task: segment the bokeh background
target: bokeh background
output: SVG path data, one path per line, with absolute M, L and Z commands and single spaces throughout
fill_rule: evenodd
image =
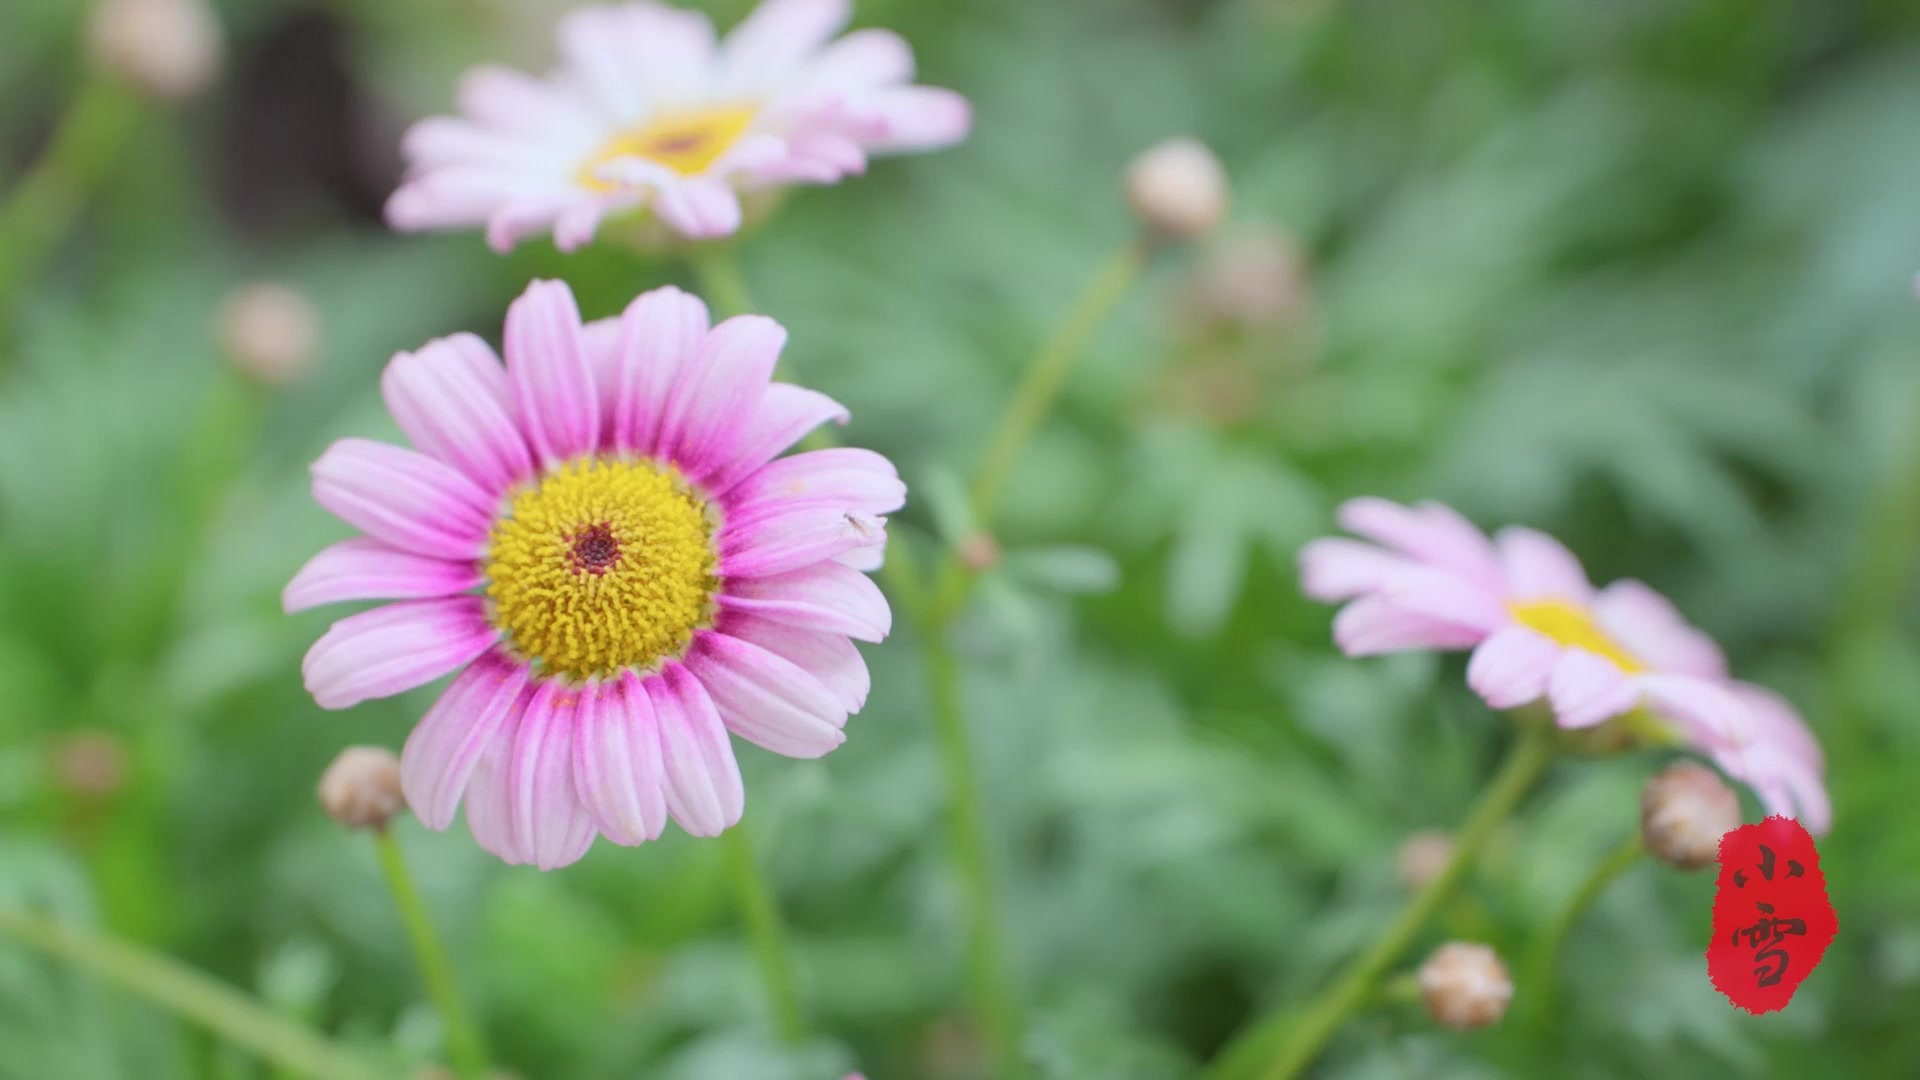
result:
M 739 248 L 758 306 L 790 326 L 792 370 L 852 406 L 848 438 L 891 454 L 917 491 L 896 536 L 939 537 L 935 493 L 969 468 L 1023 361 L 1103 259 L 1132 235 L 1117 179 L 1132 152 L 1175 132 L 1209 140 L 1235 177 L 1233 219 L 1212 242 L 1166 253 L 1105 329 L 1013 480 L 999 536 L 1007 552 L 961 623 L 965 684 L 1035 1062 L 1049 1079 L 1150 1080 L 1188 1076 L 1256 1011 L 1311 994 L 1403 901 L 1394 853 L 1411 832 L 1457 821 L 1509 735 L 1462 687 L 1457 659 L 1342 660 L 1293 579 L 1293 555 L 1353 493 L 1446 499 L 1484 525 L 1524 521 L 1566 538 L 1599 579 L 1635 575 L 1666 591 L 1731 650 L 1737 670 L 1794 698 L 1826 746 L 1838 825 L 1821 846 L 1841 936 L 1787 1012 L 1756 1019 L 1730 1008 L 1704 977 L 1711 879 L 1638 864 L 1574 930 L 1551 1002 L 1470 1037 L 1437 1031 L 1414 1006 L 1381 1005 L 1348 1026 L 1321 1067 L 1324 1077 L 1920 1076 L 1920 646 L 1912 569 L 1920 549 L 1920 8 L 1894 0 L 1450 0 L 1421 4 L 1331 0 L 862 0 L 857 19 L 905 32 L 927 80 L 973 98 L 977 132 L 963 147 L 792 198 Z M 390 354 L 461 328 L 496 338 L 505 306 L 531 276 L 565 276 L 595 317 L 686 268 L 609 249 L 561 258 L 543 241 L 499 259 L 474 235 L 395 237 L 378 220 L 406 122 L 448 108 L 456 74 L 481 60 L 545 70 L 558 3 L 510 0 L 221 1 L 227 59 L 212 91 L 176 108 L 142 103 L 98 164 L 0 239 L 0 897 L 173 954 L 408 1072 L 443 1055 L 371 847 L 321 814 L 312 787 L 344 744 L 399 745 L 432 691 L 326 714 L 299 687 L 298 658 L 332 615 L 282 616 L 277 591 L 307 556 L 345 531 L 309 501 L 304 467 L 335 436 L 393 436 L 376 377 Z M 962 921 L 918 649 L 906 630 L 868 652 L 875 692 L 842 751 L 810 763 L 744 750 L 752 825 L 795 932 L 805 998 L 822 1034 L 797 1052 L 773 1043 L 715 844 L 677 835 L 636 850 L 604 845 L 563 873 L 504 867 L 455 831 L 398 828 L 503 1065 L 521 1078 L 820 1079 L 858 1066 L 877 1080 L 981 1077 L 984 1057 L 962 1006 Z M 265 1067 L 109 985 L 0 941 L 0 1079 L 260 1078 Z M 1637 793 L 1657 755 L 1559 765 L 1435 929 L 1523 954 L 1595 861 L 1636 827 Z M 0 6 L 0 205 L 86 83 L 83 3 L 11 0 Z M 229 289 L 266 278 L 301 289 L 321 316 L 311 372 L 263 386 L 224 360 L 215 315 Z M 747 5 L 711 3 L 724 26 Z

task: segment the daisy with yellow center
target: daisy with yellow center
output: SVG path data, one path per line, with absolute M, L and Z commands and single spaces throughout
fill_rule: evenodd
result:
M 1417 649 L 1471 649 L 1467 682 L 1494 709 L 1508 709 L 1544 700 L 1563 728 L 1586 728 L 1640 708 L 1669 724 L 1682 739 L 1755 789 L 1772 812 L 1802 816 L 1815 832 L 1827 828 L 1831 815 L 1817 743 L 1785 701 L 1758 687 L 1732 679 L 1718 645 L 1685 621 L 1669 601 L 1639 581 L 1622 581 L 1595 590 L 1576 557 L 1549 535 L 1511 526 L 1490 539 L 1454 511 L 1435 502 L 1409 507 L 1374 498 L 1359 498 L 1341 507 L 1340 523 L 1365 539 L 1327 538 L 1310 543 L 1301 553 L 1302 590 L 1315 599 L 1345 604 L 1333 623 L 1336 643 L 1351 656 Z
M 460 334 L 395 357 L 382 382 L 387 404 L 414 450 L 354 438 L 338 442 L 313 465 L 315 500 L 364 534 L 321 551 L 285 589 L 289 612 L 338 601 L 390 601 L 335 623 L 309 651 L 302 673 L 319 705 L 340 709 L 459 673 L 406 742 L 401 774 L 408 804 L 429 827 L 447 828 L 463 800 L 475 839 L 507 861 L 560 867 L 581 857 L 598 834 L 625 845 L 658 837 L 669 816 L 694 835 L 716 835 L 740 818 L 745 800 L 729 734 L 787 756 L 815 757 L 835 749 L 869 689 L 866 669 L 851 639 L 879 641 L 891 627 L 887 602 L 863 572 L 877 567 L 885 540 L 884 517 L 904 501 L 904 487 L 884 457 L 856 448 L 777 456 L 817 425 L 846 415 L 830 398 L 770 379 L 786 334 L 773 321 L 750 315 L 712 326 L 700 301 L 671 287 L 640 296 L 620 318 L 584 327 L 564 284 L 536 281 L 508 312 L 503 364 L 479 338 Z
M 967 101 L 949 90 L 913 85 L 912 51 L 898 35 L 873 28 L 835 37 L 851 16 L 849 0 L 766 0 L 721 42 L 706 15 L 648 1 L 582 9 L 558 23 L 561 70 L 544 80 L 497 68 L 475 69 L 460 86 L 461 117 L 436 117 L 417 123 L 402 142 L 409 173 L 386 207 L 390 224 L 403 230 L 485 227 L 489 243 L 502 252 L 529 235 L 550 231 L 563 251 L 584 245 L 607 217 L 647 212 L 676 233 L 696 240 L 732 234 L 742 223 L 741 192 L 799 183 L 830 184 L 865 170 L 868 155 L 938 149 L 961 140 L 971 124 Z

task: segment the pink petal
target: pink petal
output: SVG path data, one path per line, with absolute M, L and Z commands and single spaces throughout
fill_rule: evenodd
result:
M 1368 543 L 1340 537 L 1316 539 L 1303 547 L 1299 557 L 1302 593 L 1310 598 L 1325 602 L 1344 601 L 1382 588 L 1388 580 L 1417 568 L 1418 564 Z
M 1557 540 L 1536 530 L 1522 527 L 1507 527 L 1495 539 L 1509 596 L 1521 600 L 1558 599 L 1584 606 L 1592 601 L 1593 590 L 1577 558 Z
M 629 4 L 615 7 L 592 7 L 575 10 L 562 18 L 557 31 L 569 76 L 578 81 L 606 118 L 620 124 L 631 124 L 652 108 L 697 104 L 707 92 L 706 83 L 713 65 L 714 35 L 712 24 L 704 14 L 656 4 Z
M 414 729 L 407 740 L 401 756 L 402 787 L 410 810 L 429 828 L 441 830 L 450 826 L 476 765 L 504 722 L 515 716 L 528 675 L 526 664 L 495 650 L 482 655 L 460 674 Z
M 831 183 L 847 176 L 864 174 L 868 161 L 865 148 L 852 138 L 832 132 L 821 131 L 800 134 L 788 139 L 782 160 L 767 163 L 762 173 L 788 182 Z
M 577 716 L 574 776 L 578 793 L 604 834 L 616 844 L 635 845 L 660 837 L 667 819 L 660 735 L 651 699 L 638 676 L 629 670 L 612 681 L 585 688 Z
M 765 0 L 726 37 L 722 48 L 729 89 L 735 92 L 754 92 L 779 84 L 825 44 L 851 18 L 851 0 Z
M 456 96 L 462 112 L 493 127 L 536 138 L 550 140 L 569 140 L 587 145 L 603 134 L 601 127 L 575 97 L 551 83 L 504 67 L 485 66 L 473 69 L 461 78 Z
M 621 375 L 621 340 L 623 333 L 619 317 L 607 317 L 585 323 L 581 332 L 582 344 L 587 356 L 597 399 L 601 409 L 598 426 L 602 452 L 616 448 L 614 437 L 618 406 L 616 399 Z
M 1500 569 L 1491 544 L 1481 532 L 1452 509 L 1430 501 L 1410 508 L 1380 498 L 1364 497 L 1349 500 L 1340 507 L 1337 515 L 1342 527 L 1413 558 L 1458 573 L 1474 585 L 1495 590 L 1503 584 Z
M 466 665 L 491 647 L 498 635 L 486 618 L 483 598 L 475 595 L 436 599 L 400 601 L 339 620 L 309 649 L 302 666 L 305 686 L 323 709 L 343 709 L 370 699 L 391 696 L 438 679 Z
M 1482 634 L 1489 633 L 1508 623 L 1510 617 L 1496 595 L 1468 583 L 1455 573 L 1425 568 L 1413 568 L 1383 583 L 1378 595 L 1403 611 L 1435 621 L 1448 623 Z
M 803 502 L 828 503 L 872 515 L 890 514 L 905 505 L 906 488 L 891 462 L 882 455 L 862 448 L 835 448 L 802 453 L 771 462 L 732 487 L 722 501 L 729 519 L 751 520 L 770 511 Z
M 489 346 L 472 334 L 458 334 L 431 342 L 417 352 L 396 354 L 382 377 L 382 393 L 397 424 L 419 450 L 460 470 L 494 498 L 532 474 L 532 460 L 513 417 L 511 393 L 504 368 Z
M 1378 596 L 1366 596 L 1349 603 L 1334 617 L 1333 632 L 1335 642 L 1347 656 L 1356 657 L 1419 649 L 1451 650 L 1469 648 L 1479 643 L 1486 636 L 1480 631 L 1409 612 Z
M 522 429 L 540 461 L 549 467 L 598 449 L 599 406 L 581 331 L 581 320 L 571 292 L 563 281 L 534 281 L 508 311 L 505 333 L 507 368 Z
M 830 506 L 800 504 L 792 509 L 762 516 L 759 520 L 743 525 L 727 522 L 720 535 L 721 573 L 723 577 L 767 577 L 797 570 L 855 549 L 884 546 L 886 536 L 880 519 Z
M 808 66 L 802 78 L 807 89 L 861 90 L 910 81 L 914 74 L 914 60 L 911 47 L 899 34 L 883 29 L 869 28 L 854 31 L 833 42 L 820 52 Z
M 711 699 L 698 681 L 679 661 L 668 661 L 659 674 L 644 683 L 653 706 L 661 736 L 666 805 L 671 816 L 692 836 L 716 836 L 738 821 L 744 809 L 744 791 L 737 763 L 724 727 Z
M 1754 730 L 1755 740 L 1778 746 L 1788 757 L 1802 762 L 1816 775 L 1824 772 L 1824 757 L 1818 741 L 1799 713 L 1787 699 L 1772 691 L 1752 683 L 1734 682 L 1730 687 L 1747 708 Z
M 1613 662 L 1579 648 L 1567 648 L 1562 654 L 1549 677 L 1548 694 L 1561 728 L 1580 728 L 1592 726 L 1632 709 L 1639 701 L 1640 693 L 1632 680 Z
M 847 423 L 848 413 L 842 405 L 822 394 L 785 383 L 773 383 L 767 389 L 735 452 L 724 463 L 717 461 L 704 483 L 710 495 L 720 496 L 825 422 Z
M 870 127 L 863 131 L 862 140 L 870 150 L 883 153 L 911 152 L 938 149 L 955 144 L 966 137 L 972 125 L 971 106 L 965 97 L 951 90 L 922 86 L 898 86 L 876 91 L 862 97 L 856 110 L 861 123 Z
M 1754 722 L 1747 706 L 1723 681 L 1684 675 L 1655 673 L 1643 675 L 1637 680 L 1640 692 L 1657 713 L 1674 721 L 1694 744 L 1711 747 L 1743 744 L 1754 736 Z
M 719 598 L 722 610 L 748 614 L 809 630 L 836 633 L 866 641 L 881 641 L 891 632 L 891 611 L 885 596 L 873 582 L 858 570 L 830 560 L 777 576 L 730 581 Z
M 404 133 L 401 145 L 402 153 L 416 172 L 445 167 L 471 166 L 519 173 L 526 168 L 527 149 L 524 139 L 459 118 L 447 117 L 431 117 L 417 122 Z
M 495 253 L 508 254 L 522 240 L 551 230 L 561 215 L 573 207 L 594 201 L 591 196 L 580 190 L 549 188 L 513 194 L 491 212 L 485 221 L 485 238 L 488 245 Z
M 657 446 L 660 455 L 679 464 L 691 479 L 702 480 L 713 463 L 714 455 L 735 449 L 745 438 L 744 432 L 765 393 L 787 336 L 780 324 L 761 316 L 740 316 L 723 321 L 706 336 L 692 362 L 682 366 L 668 395 Z
M 690 239 L 715 239 L 731 235 L 738 230 L 744 214 L 736 192 L 722 181 L 700 177 L 692 177 L 659 186 L 653 206 L 660 220 Z
M 728 731 L 775 753 L 797 758 L 818 758 L 844 743 L 845 709 L 825 685 L 797 665 L 761 647 L 721 632 L 701 631 L 685 659 L 686 667 L 703 683 Z
M 526 685 L 521 691 L 503 723 L 498 725 L 484 745 L 471 772 L 464 800 L 465 814 L 470 831 L 480 846 L 510 864 L 524 864 L 532 861 L 532 855 L 520 848 L 520 838 L 514 827 L 512 776 L 513 748 L 522 716 L 534 693 L 534 686 Z
M 483 580 L 476 563 L 449 561 L 402 551 L 370 538 L 361 537 L 334 544 L 310 559 L 287 585 L 282 596 L 284 610 L 291 613 L 326 604 L 346 601 L 415 599 L 448 596 L 472 589 Z
M 1612 583 L 1600 592 L 1591 607 L 1596 620 L 1608 634 L 1623 645 L 1632 655 L 1642 658 L 1655 669 L 1708 678 L 1724 678 L 1728 672 L 1725 657 L 1713 640 L 1687 623 L 1671 602 L 1640 581 L 1625 580 Z
M 726 618 L 717 628 L 720 634 L 751 644 L 787 661 L 819 681 L 834 696 L 844 713 L 856 713 L 863 708 L 871 689 L 870 673 L 857 647 L 843 634 L 807 629 L 745 613 L 736 613 Z M 839 723 L 843 725 L 846 717 L 840 716 Z
M 545 871 L 576 862 L 590 847 L 596 833 L 594 820 L 574 787 L 574 749 L 575 712 L 583 692 L 554 678 L 539 684 L 520 719 L 508 762 L 508 793 L 516 853 Z
M 313 498 L 324 508 L 369 535 L 406 551 L 452 560 L 472 560 L 484 554 L 495 498 L 454 468 L 411 450 L 362 439 L 342 439 L 333 444 L 311 467 Z
M 554 224 L 554 238 L 556 249 L 563 253 L 575 252 L 592 241 L 608 207 L 596 202 L 580 202 L 569 206 L 559 214 Z
M 1497 630 L 1474 650 L 1467 669 L 1468 685 L 1485 700 L 1489 707 L 1502 710 L 1515 708 L 1539 699 L 1546 694 L 1549 678 L 1561 654 L 1561 647 L 1550 639 L 1525 626 L 1513 624 Z
M 693 360 L 709 330 L 708 310 L 700 299 L 676 288 L 665 287 L 642 294 L 629 305 L 621 317 L 613 434 L 615 445 L 624 450 L 650 454 L 656 451 L 661 420 L 667 408 L 668 396 L 683 368 Z
M 881 543 L 870 547 L 857 548 L 834 557 L 833 562 L 863 573 L 871 573 L 880 570 L 884 566 L 885 544 L 885 520 L 880 518 L 881 530 Z

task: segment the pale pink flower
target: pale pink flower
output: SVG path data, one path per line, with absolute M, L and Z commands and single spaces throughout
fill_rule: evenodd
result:
M 1376 498 L 1358 498 L 1341 506 L 1339 521 L 1366 541 L 1328 537 L 1310 543 L 1301 553 L 1302 589 L 1314 599 L 1346 603 L 1333 623 L 1336 643 L 1351 657 L 1419 649 L 1472 650 L 1466 679 L 1490 707 L 1505 710 L 1545 699 L 1563 728 L 1586 728 L 1641 707 L 1667 724 L 1731 775 L 1750 784 L 1773 812 L 1804 815 L 1811 829 L 1824 830 L 1831 821 L 1818 745 L 1791 707 L 1768 691 L 1730 679 L 1722 650 L 1655 591 L 1638 581 L 1619 581 L 1599 590 L 1591 585 L 1578 559 L 1555 539 L 1532 529 L 1509 526 L 1491 540 L 1452 509 L 1430 501 L 1411 508 Z
M 545 80 L 501 68 L 481 67 L 465 76 L 458 91 L 462 118 L 436 117 L 417 123 L 403 140 L 408 176 L 386 206 L 390 225 L 405 231 L 485 226 L 488 244 L 503 252 L 528 235 L 550 231 L 561 250 L 574 250 L 591 240 L 603 219 L 644 208 L 676 232 L 695 239 L 726 236 L 742 224 L 741 191 L 791 184 L 828 184 L 864 171 L 869 155 L 938 149 L 963 139 L 971 123 L 969 103 L 953 91 L 911 84 L 915 64 L 908 44 L 889 30 L 865 29 L 834 38 L 850 17 L 850 0 L 767 0 L 720 42 L 707 15 L 652 2 L 585 8 L 564 16 L 558 28 L 561 68 Z
M 846 717 L 864 705 L 869 673 L 851 639 L 879 641 L 891 630 L 890 606 L 862 571 L 878 567 L 886 538 L 884 516 L 902 505 L 905 487 L 886 458 L 851 447 L 776 457 L 820 423 L 847 417 L 829 397 L 770 379 L 786 334 L 772 319 L 746 315 L 712 326 L 700 300 L 670 287 L 639 296 L 620 317 L 585 326 L 564 283 L 535 281 L 508 311 L 502 363 L 480 338 L 462 333 L 394 357 L 381 383 L 389 410 L 416 450 L 356 438 L 337 441 L 313 466 L 315 500 L 366 535 L 338 543 L 313 558 L 284 590 L 289 612 L 338 601 L 394 601 L 336 622 L 306 655 L 304 681 L 320 706 L 337 710 L 459 673 L 405 743 L 401 777 L 409 807 L 431 828 L 447 828 L 464 796 L 468 823 L 479 844 L 508 861 L 550 868 L 574 862 L 600 833 L 622 845 L 659 837 L 669 815 L 692 835 L 714 836 L 741 818 L 745 791 L 728 733 L 785 756 L 815 758 L 841 745 Z

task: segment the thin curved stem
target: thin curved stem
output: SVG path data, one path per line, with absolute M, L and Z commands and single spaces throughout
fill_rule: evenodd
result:
M 1267 1080 L 1287 1080 L 1302 1073 L 1312 1062 L 1351 1012 L 1366 1000 L 1376 983 L 1413 943 L 1420 931 L 1459 885 L 1467 871 L 1498 827 L 1542 774 L 1554 755 L 1556 732 L 1550 725 L 1524 725 L 1507 757 L 1456 834 L 1453 855 L 1442 871 L 1409 901 L 1398 916 L 1367 951 L 1350 962 L 1333 984 L 1298 1016 L 1288 1010 L 1275 1011 L 1235 1041 L 1206 1075 L 1214 1080 L 1251 1073 Z
M 1572 895 L 1568 903 L 1542 936 L 1530 959 L 1528 986 L 1532 995 L 1544 1007 L 1551 1002 L 1554 971 L 1559 954 L 1572 929 L 1612 882 L 1636 864 L 1645 852 L 1642 836 L 1636 831 L 1598 863 Z
M 716 243 L 703 245 L 690 254 L 688 260 L 700 292 L 722 318 L 755 312 L 753 301 L 731 244 Z
M 982 457 L 971 494 L 976 518 L 983 528 L 992 515 L 1008 473 L 1051 406 L 1096 329 L 1138 277 L 1149 256 L 1145 245 L 1136 241 L 1111 257 L 1093 278 L 1061 324 L 1034 355 Z
M 797 1043 L 806 1037 L 806 1025 L 797 990 L 787 943 L 785 925 L 773 891 L 761 871 L 744 819 L 727 830 L 722 837 L 740 914 L 746 922 L 777 1034 L 784 1042 Z
M 299 1024 L 278 1015 L 225 984 L 172 959 L 126 943 L 80 931 L 35 914 L 0 907 L 0 933 L 107 978 L 158 1005 L 202 1025 L 236 1046 L 243 1047 L 269 1062 L 319 1080 L 374 1080 L 378 1072 Z
M 992 1075 L 1001 1080 L 1015 1080 L 1028 1074 L 1022 1050 L 1024 1023 L 1012 976 L 1006 965 L 1004 935 L 999 921 L 995 881 L 974 754 L 962 704 L 959 667 L 944 622 L 934 618 L 922 626 L 930 692 L 948 793 L 950 840 L 970 923 L 966 959 L 972 1005 L 997 1065 Z
M 445 950 L 411 876 L 395 838 L 389 830 L 380 829 L 373 836 L 382 869 L 398 909 L 423 981 L 441 1019 L 450 1056 L 457 1073 L 466 1080 L 477 1080 L 486 1070 L 488 1056 L 482 1036 L 465 1003 Z

